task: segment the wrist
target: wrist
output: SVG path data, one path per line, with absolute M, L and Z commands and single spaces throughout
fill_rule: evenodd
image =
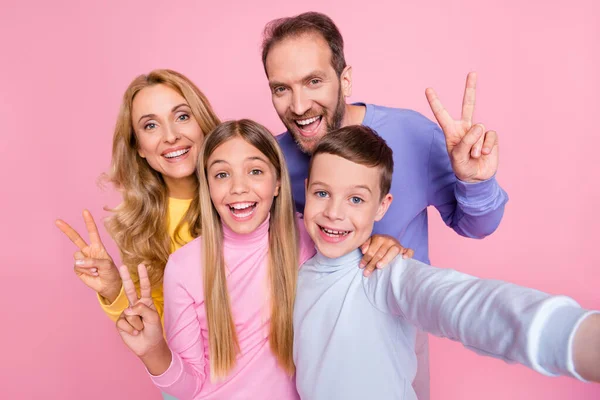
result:
M 584 379 L 589 381 L 600 382 L 600 314 L 593 314 L 584 319 L 576 332 L 573 342 L 573 361 L 576 372 Z
M 121 291 L 121 286 L 123 285 L 117 285 L 119 286 L 114 285 L 116 286 L 111 287 L 106 290 L 104 290 L 97 293 L 102 297 L 102 298 L 105 303 L 105 304 L 109 305 L 115 302 Z
M 155 346 L 150 350 L 143 355 L 138 356 L 144 364 L 149 373 L 154 376 L 158 376 L 163 374 L 169 367 L 171 363 L 172 359 L 172 354 L 165 340 L 163 339 Z

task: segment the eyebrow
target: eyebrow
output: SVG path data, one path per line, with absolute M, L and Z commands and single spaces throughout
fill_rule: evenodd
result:
M 248 157 L 243 161 L 257 161 L 255 160 L 262 161 L 263 163 L 267 163 L 267 161 L 261 157 L 259 156 L 250 156 L 252 157 Z M 229 162 L 225 160 L 219 159 L 217 159 L 210 163 L 210 164 L 207 168 L 209 169 L 216 164 L 221 163 L 229 164 Z
M 362 189 L 367 191 L 372 194 L 372 192 L 370 188 L 368 186 L 364 185 L 356 185 L 351 188 L 353 189 Z M 329 185 L 323 182 L 319 181 L 313 181 L 315 182 L 311 182 L 309 186 L 318 185 L 324 186 L 326 187 L 330 187 Z
M 171 109 L 171 112 L 175 112 L 176 111 L 180 108 L 183 107 L 188 107 L 189 109 L 189 105 L 186 103 L 182 103 L 175 106 Z M 138 123 L 143 119 L 146 118 L 154 118 L 157 116 L 154 114 L 145 114 L 147 115 L 143 115 L 139 118 Z
M 300 81 L 305 81 L 309 79 L 309 78 L 316 77 L 322 78 L 326 75 L 324 71 L 318 70 L 313 70 L 308 74 L 301 78 Z M 269 81 L 269 86 L 272 88 L 279 86 L 289 86 L 286 84 L 278 81 L 272 80 L 274 81 Z

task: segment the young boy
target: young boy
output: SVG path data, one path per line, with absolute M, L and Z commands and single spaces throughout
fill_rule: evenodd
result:
M 328 134 L 320 142 L 313 153 L 306 185 L 305 225 L 318 250 L 317 254 L 300 269 L 294 315 L 294 359 L 297 369 L 296 384 L 302 399 L 417 399 L 411 385 L 417 366 L 414 348 L 416 328 L 458 341 L 479 353 L 522 364 L 548 375 L 568 375 L 583 380 L 600 381 L 600 313 L 583 309 L 571 298 L 547 294 L 500 281 L 479 279 L 450 269 L 439 269 L 412 259 L 396 258 L 388 268 L 376 271 L 366 279 L 358 265 L 362 256 L 359 247 L 371 234 L 374 223 L 382 218 L 393 199 L 389 192 L 393 167 L 392 151 L 376 133 L 366 126 L 349 126 Z

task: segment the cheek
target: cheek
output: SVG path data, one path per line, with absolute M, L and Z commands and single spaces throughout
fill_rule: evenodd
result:
M 288 103 L 285 97 L 279 97 L 273 96 L 272 100 L 273 104 L 274 107 L 276 111 L 280 116 L 284 115 L 288 108 Z
M 221 203 L 221 199 L 223 198 L 224 189 L 224 185 L 214 182 L 215 181 L 211 182 L 209 180 L 209 194 L 212 201 L 215 206 L 217 206 Z
M 204 135 L 202 131 L 199 126 L 196 125 L 194 129 L 190 132 L 190 138 L 196 145 L 198 149 L 197 148 L 198 153 L 202 145 L 204 141 Z

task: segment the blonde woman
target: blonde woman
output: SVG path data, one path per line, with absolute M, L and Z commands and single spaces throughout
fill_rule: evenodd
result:
M 159 316 L 151 300 L 151 282 L 147 279 L 144 265 L 139 266 L 141 290 L 139 299 L 126 267 L 120 269 L 131 307 L 126 309 L 117 323 L 118 330 L 125 343 L 144 363 L 157 387 L 173 396 L 189 399 L 270 398 L 284 400 L 298 398 L 293 377 L 294 369 L 292 354 L 293 333 L 292 318 L 298 267 L 315 254 L 314 246 L 295 213 L 287 167 L 277 142 L 266 128 L 250 120 L 225 122 L 213 131 L 204 144 L 198 169 L 201 213 L 202 235 L 170 256 L 165 273 L 165 341 Z M 128 321 L 132 317 L 140 317 L 145 326 L 140 331 Z M 392 239 L 386 239 L 386 245 L 396 245 Z
M 112 166 L 108 179 L 122 193 L 123 202 L 112 210 L 113 214 L 106 222 L 106 227 L 118 246 L 123 264 L 135 268 L 141 261 L 148 265 L 149 278 L 153 285 L 152 298 L 161 318 L 163 309 L 162 277 L 169 254 L 200 234 L 198 190 L 198 182 L 195 172 L 199 152 L 205 137 L 220 122 L 206 97 L 188 78 L 177 72 L 169 70 L 155 70 L 133 80 L 125 92 L 116 125 L 113 139 Z M 90 240 L 89 244 L 66 222 L 57 219 L 56 224 L 80 249 L 75 253 L 75 272 L 83 282 L 97 293 L 102 309 L 114 322 L 128 305 L 118 271 L 100 239 L 96 225 L 87 209 L 83 214 Z M 141 321 L 132 319 L 132 323 L 141 329 Z

